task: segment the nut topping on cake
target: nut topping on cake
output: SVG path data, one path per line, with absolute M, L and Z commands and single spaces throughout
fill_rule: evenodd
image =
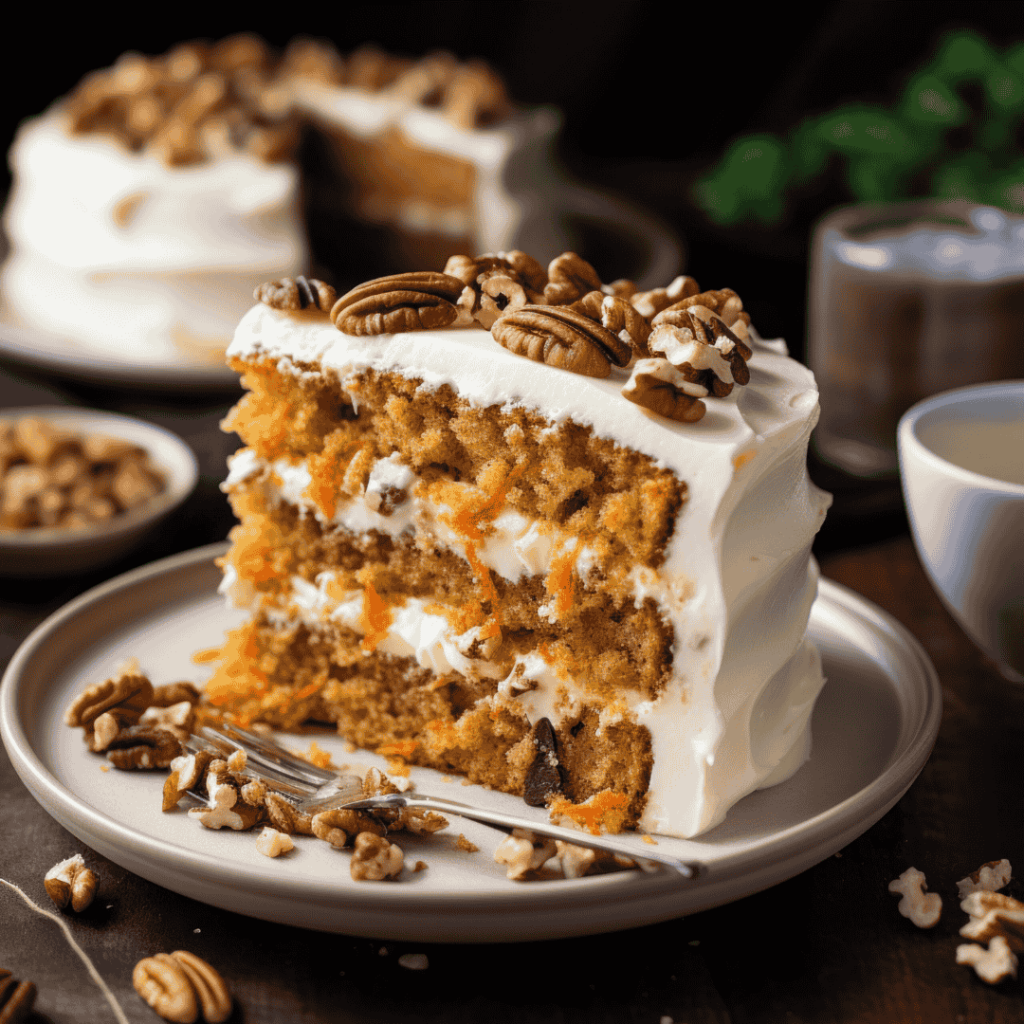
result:
M 498 319 L 490 331 L 495 339 L 511 352 L 551 366 L 588 376 L 601 378 L 609 376 L 611 360 L 622 366 L 628 362 L 631 351 L 619 338 L 588 317 L 564 307 L 529 305 Z
M 542 304 L 546 275 L 540 264 L 524 253 L 515 251 L 505 254 L 485 255 L 472 258 L 465 256 L 451 256 L 445 268 L 445 273 L 461 280 L 470 291 L 459 303 L 465 303 L 468 313 L 486 329 L 490 329 L 499 317 L 530 304 Z
M 628 382 L 621 392 L 623 397 L 656 413 L 679 422 L 696 422 L 703 418 L 706 411 L 705 403 L 699 399 L 707 395 L 707 390 L 700 385 L 688 382 L 667 359 L 653 358 L 638 361 Z
M 274 309 L 296 311 L 314 308 L 329 314 L 337 299 L 336 291 L 332 286 L 318 279 L 305 277 L 301 275 L 295 278 L 288 277 L 259 285 L 254 292 L 254 299 Z
M 725 397 L 730 394 L 735 383 L 746 384 L 749 380 L 749 371 L 745 363 L 753 353 L 717 316 L 705 307 L 695 305 L 682 309 L 662 312 L 654 319 L 654 329 L 647 342 L 653 355 L 665 357 L 682 375 L 687 381 L 702 385 L 713 397 Z
M 601 290 L 602 283 L 596 271 L 589 263 L 573 252 L 566 252 L 552 260 L 548 267 L 548 283 L 544 290 L 544 302 L 553 305 L 568 305 L 592 290 Z
M 468 319 L 468 315 L 455 306 L 466 287 L 462 281 L 445 273 L 431 272 L 413 272 L 382 277 L 360 285 L 336 301 L 330 315 L 336 327 L 344 333 L 364 336 L 443 328 Z
M 651 324 L 625 298 L 595 290 L 588 293 L 570 305 L 569 308 L 595 320 L 626 343 L 638 358 L 645 358 L 651 355 L 647 342 L 652 330 Z

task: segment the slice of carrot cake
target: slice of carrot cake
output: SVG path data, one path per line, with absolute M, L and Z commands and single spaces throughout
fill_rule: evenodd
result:
M 444 273 L 412 273 L 371 281 L 340 298 L 323 282 L 287 278 L 264 286 L 237 331 L 228 356 L 248 392 L 224 422 L 243 439 L 224 486 L 239 519 L 224 565 L 224 593 L 253 617 L 229 638 L 206 692 L 209 700 L 237 718 L 288 727 L 310 720 L 333 722 L 355 744 L 520 795 L 584 826 L 692 836 L 718 823 L 742 795 L 790 776 L 809 755 L 809 716 L 823 681 L 819 656 L 805 634 L 819 574 L 809 549 L 830 500 L 808 480 L 805 450 L 819 411 L 812 373 L 787 356 L 783 341 L 760 341 L 732 290 L 701 291 L 690 277 L 645 294 L 622 281 L 604 285 L 585 261 L 568 252 L 545 267 L 514 253 L 450 260 Z

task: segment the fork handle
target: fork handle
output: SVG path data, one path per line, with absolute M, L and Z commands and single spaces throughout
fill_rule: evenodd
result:
M 346 807 L 353 809 L 377 809 L 389 807 L 404 807 L 442 812 L 456 815 L 507 831 L 517 828 L 542 836 L 575 845 L 616 854 L 634 860 L 642 870 L 649 872 L 665 867 L 673 870 L 688 881 L 695 879 L 704 866 L 656 851 L 638 852 L 634 847 L 603 835 L 596 835 L 468 805 L 445 798 L 422 795 L 397 793 L 346 803 Z

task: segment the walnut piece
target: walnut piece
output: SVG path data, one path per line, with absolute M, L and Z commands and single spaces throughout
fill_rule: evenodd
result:
M 214 755 L 210 751 L 202 750 L 193 753 L 185 753 L 173 760 L 169 766 L 171 770 L 164 784 L 162 810 L 166 812 L 176 806 L 188 790 L 198 787 L 205 777 L 206 770 L 214 759 Z
M 468 321 L 468 314 L 455 306 L 466 287 L 459 279 L 443 273 L 431 272 L 413 272 L 392 275 L 372 280 L 356 287 L 336 301 L 331 311 L 331 318 L 338 330 L 351 335 L 364 336 L 441 328 Z
M 956 960 L 958 964 L 972 966 L 979 978 L 990 984 L 996 984 L 1011 977 L 1017 978 L 1018 959 L 1003 936 L 994 936 L 986 947 L 973 943 L 959 944 L 956 950 Z
M 445 266 L 445 273 L 462 281 L 467 289 L 459 299 L 459 303 L 471 317 L 488 330 L 497 318 L 529 304 L 542 303 L 546 274 L 539 262 L 519 251 L 507 253 L 490 254 L 474 257 L 456 255 L 450 258 Z
M 204 777 L 208 801 L 206 807 L 192 808 L 187 813 L 206 828 L 218 829 L 226 827 L 236 831 L 246 831 L 262 821 L 262 809 L 246 802 L 241 795 L 239 781 L 232 775 L 227 762 L 217 759 L 210 762 Z
M 383 836 L 370 832 L 361 832 L 355 837 L 350 868 L 351 877 L 357 881 L 368 880 L 377 881 L 396 877 L 401 873 L 404 862 L 404 853 L 396 844 L 392 844 Z
M 970 916 L 970 921 L 960 929 L 960 935 L 977 942 L 989 942 L 997 936 L 1003 938 L 1015 953 L 1024 953 L 1024 903 L 1002 893 L 980 890 L 966 896 L 959 906 Z
M 920 928 L 934 927 L 939 921 L 942 910 L 942 901 L 938 894 L 925 892 L 926 882 L 925 875 L 916 868 L 910 867 L 888 885 L 889 891 L 902 897 L 898 905 L 899 912 Z
M 699 293 L 699 286 L 694 278 L 687 276 L 677 276 L 667 287 L 641 292 L 634 291 L 629 297 L 630 302 L 639 313 L 648 319 L 652 318 L 665 309 L 679 301 Z
M 290 835 L 265 825 L 256 841 L 256 850 L 269 858 L 275 858 L 294 849 L 294 843 Z
M 665 356 L 690 382 L 700 384 L 716 397 L 727 397 L 737 383 L 743 385 L 749 382 L 749 371 L 746 364 L 753 352 L 733 333 L 718 316 L 702 306 L 692 306 L 686 309 L 663 312 L 655 317 L 653 330 L 647 341 L 650 351 L 656 356 Z
M 0 1020 L 5 1024 L 21 1024 L 32 1018 L 32 1010 L 37 993 L 35 984 L 29 981 L 20 981 L 14 978 L 9 970 L 0 969 Z
M 182 752 L 181 742 L 172 732 L 146 724 L 141 723 L 121 729 L 107 746 L 107 758 L 116 767 L 123 770 L 144 770 L 168 768 Z
M 262 284 L 254 290 L 254 299 L 274 309 L 290 311 L 299 311 L 309 309 L 316 309 L 329 314 L 337 299 L 336 291 L 332 286 L 318 279 L 301 276 L 294 278 L 288 277 Z
M 1000 890 L 1008 884 L 1012 877 L 1012 868 L 1010 863 L 1006 858 L 998 861 L 991 861 L 986 863 L 966 877 L 957 882 L 958 896 L 962 899 L 974 892 L 985 890 L 995 892 Z
M 547 838 L 539 839 L 531 832 L 517 828 L 499 843 L 494 854 L 495 863 L 506 864 L 506 878 L 517 881 L 526 879 L 532 871 L 538 870 L 557 852 L 556 841 Z
M 48 895 L 59 909 L 65 909 L 70 905 L 74 911 L 80 912 L 86 909 L 93 901 L 98 884 L 98 879 L 94 872 L 86 866 L 82 854 L 76 854 L 54 865 L 44 876 L 44 886 Z
M 338 808 L 322 811 L 314 815 L 312 821 L 312 829 L 315 836 L 328 842 L 338 850 L 349 846 L 360 833 L 369 833 L 379 836 L 385 836 L 387 828 L 365 812 L 351 809 Z

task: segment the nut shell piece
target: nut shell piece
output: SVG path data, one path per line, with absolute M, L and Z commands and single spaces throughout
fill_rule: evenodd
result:
M 443 328 L 455 324 L 460 317 L 460 311 L 455 304 L 466 286 L 458 278 L 439 272 L 412 272 L 378 278 L 357 286 L 336 301 L 330 312 L 331 320 L 340 331 L 351 335 L 364 336 Z

